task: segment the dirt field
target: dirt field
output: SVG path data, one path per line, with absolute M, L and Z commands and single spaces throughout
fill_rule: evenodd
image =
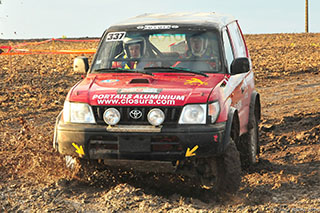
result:
M 174 175 L 156 174 L 144 174 L 136 172 L 109 171 L 101 171 L 92 175 L 89 180 L 82 180 L 74 177 L 66 168 L 62 157 L 52 149 L 53 129 L 56 117 L 63 106 L 64 99 L 71 86 L 81 79 L 80 74 L 73 73 L 72 68 L 73 59 L 77 55 L 42 55 L 20 56 L 0 56 L 0 212 L 12 211 L 49 212 L 117 212 L 121 211 L 160 212 L 320 212 L 320 74 L 320 34 L 275 34 L 273 35 L 247 35 L 246 37 L 255 71 L 257 89 L 261 96 L 262 112 L 262 120 L 260 124 L 260 135 L 261 151 L 259 163 L 243 172 L 240 190 L 235 196 L 217 196 L 214 192 L 193 187 L 188 181 Z M 98 43 L 69 43 L 55 42 L 55 49 L 74 49 L 95 48 Z M 53 48 L 50 43 L 36 48 Z M 0 41 L 0 46 L 9 42 Z

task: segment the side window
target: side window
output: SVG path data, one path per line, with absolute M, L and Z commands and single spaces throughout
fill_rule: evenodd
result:
M 229 37 L 226 28 L 223 32 L 223 41 L 225 54 L 228 68 L 229 73 L 230 71 L 230 67 L 232 62 L 234 58 L 233 52 Z
M 236 58 L 241 57 L 247 57 L 247 53 L 246 48 L 242 35 L 236 22 L 233 22 L 227 26 L 230 34 L 232 43 L 234 48 L 235 56 Z

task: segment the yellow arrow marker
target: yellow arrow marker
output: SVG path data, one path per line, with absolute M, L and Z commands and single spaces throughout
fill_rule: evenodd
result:
M 76 149 L 76 153 L 78 153 L 80 157 L 85 154 L 82 146 L 79 147 L 77 144 L 73 143 L 72 144 L 75 148 Z
M 192 148 L 192 149 L 191 151 L 189 147 L 186 152 L 185 157 L 189 157 L 197 155 L 195 154 L 197 153 L 193 153 L 198 149 L 199 146 L 197 144 L 196 146 Z

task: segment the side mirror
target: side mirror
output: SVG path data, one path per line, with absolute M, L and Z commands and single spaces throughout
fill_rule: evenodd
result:
M 234 75 L 244 73 L 249 71 L 250 69 L 250 63 L 248 58 L 246 57 L 240 57 L 242 58 L 238 58 L 234 59 L 232 63 L 231 64 L 231 74 Z
M 89 67 L 88 58 L 83 56 L 80 56 L 74 59 L 73 67 L 73 71 L 77 73 L 86 73 L 88 71 Z

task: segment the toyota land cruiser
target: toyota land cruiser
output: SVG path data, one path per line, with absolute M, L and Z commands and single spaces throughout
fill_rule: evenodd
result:
M 241 162 L 244 167 L 257 162 L 259 152 L 258 125 L 260 118 L 260 97 L 255 89 L 254 78 L 251 62 L 244 38 L 237 20 L 230 16 L 216 13 L 174 13 L 172 14 L 146 14 L 132 18 L 112 26 L 106 30 L 101 39 L 96 53 L 90 67 L 87 58 L 79 57 L 74 60 L 74 70 L 86 73 L 85 77 L 71 88 L 66 98 L 63 110 L 57 118 L 55 127 L 53 145 L 66 159 L 67 164 L 72 167 L 76 164 L 84 166 L 87 162 L 98 161 L 112 167 L 127 167 L 139 170 L 171 172 L 175 172 L 199 178 L 203 185 L 215 186 L 220 190 L 234 192 L 238 190 L 241 178 Z

